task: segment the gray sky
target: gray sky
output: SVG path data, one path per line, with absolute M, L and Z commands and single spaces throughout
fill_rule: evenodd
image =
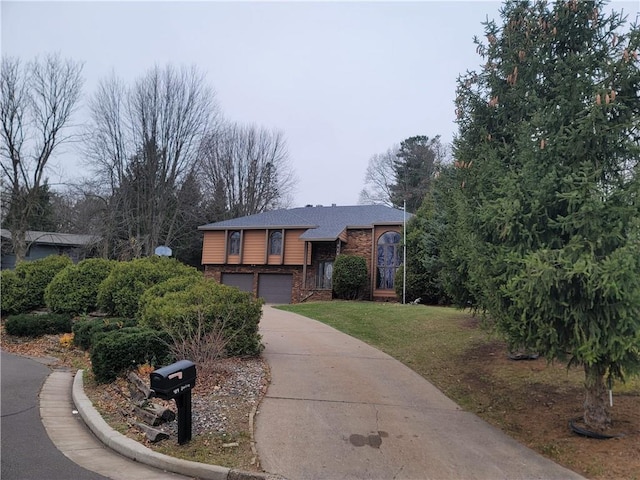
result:
M 370 157 L 413 135 L 441 136 L 448 143 L 456 131 L 453 102 L 457 76 L 481 65 L 471 38 L 482 33 L 481 21 L 497 18 L 500 2 L 467 1 L 377 2 L 150 2 L 16 2 L 1 0 L 1 53 L 28 59 L 50 51 L 84 62 L 84 101 L 94 92 L 98 81 L 112 72 L 129 83 L 155 64 L 195 64 L 206 73 L 208 82 L 215 89 L 221 110 L 227 119 L 282 130 L 287 140 L 291 164 L 299 180 L 292 207 L 313 204 L 356 205 Z M 69 179 L 78 173 L 79 156 L 67 148 L 57 159 L 63 170 L 59 171 Z M 611 3 L 635 19 L 640 8 L 640 0 Z M 82 122 L 85 114 L 81 109 L 75 123 Z

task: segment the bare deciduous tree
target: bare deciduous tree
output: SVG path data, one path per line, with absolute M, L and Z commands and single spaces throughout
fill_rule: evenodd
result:
M 0 73 L 0 153 L 3 182 L 3 202 L 10 215 L 6 218 L 12 237 L 13 248 L 18 262 L 25 258 L 27 246 L 25 234 L 37 209 L 41 207 L 42 190 L 47 182 L 45 172 L 55 149 L 72 138 L 66 129 L 80 97 L 83 80 L 81 74 L 83 65 L 70 59 L 62 59 L 58 54 L 51 54 L 24 64 L 17 58 L 3 57 Z
M 88 135 L 88 156 L 96 174 L 110 190 L 108 220 L 104 224 L 119 232 L 119 240 L 130 249 L 132 256 L 150 255 L 158 245 L 172 245 L 179 230 L 179 223 L 185 208 L 193 208 L 180 193 L 183 183 L 197 171 L 198 150 L 205 133 L 209 131 L 217 118 L 217 110 L 213 90 L 206 85 L 204 77 L 196 68 L 176 68 L 168 66 L 163 69 L 156 66 L 129 88 L 114 76 L 102 82 L 90 105 L 92 122 Z
M 209 134 L 202 145 L 202 173 L 205 189 L 211 199 L 215 200 L 217 210 L 229 217 L 249 215 L 287 205 L 296 180 L 288 161 L 288 154 L 283 134 L 277 131 L 271 131 L 253 126 L 243 126 L 236 123 L 230 123 Z
M 391 190 L 395 182 L 395 176 L 394 163 L 397 159 L 399 149 L 399 145 L 395 145 L 384 153 L 380 154 L 376 154 L 371 157 L 365 175 L 365 186 L 360 194 L 359 203 L 367 205 L 372 204 L 379 204 L 391 207 L 393 206 L 391 199 L 392 194 Z

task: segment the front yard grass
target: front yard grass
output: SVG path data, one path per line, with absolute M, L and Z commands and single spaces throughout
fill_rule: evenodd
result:
M 582 415 L 584 373 L 581 368 L 568 368 L 561 362 L 547 363 L 545 359 L 514 361 L 509 359 L 505 343 L 483 330 L 478 320 L 469 313 L 451 308 L 387 303 L 334 301 L 288 305 L 279 307 L 320 321 L 376 347 L 400 361 L 427 379 L 463 408 L 476 414 L 527 446 L 585 476 L 594 479 L 640 479 L 640 378 L 631 379 L 625 384 L 615 384 L 612 413 L 616 430 L 625 432 L 625 437 L 602 441 L 577 436 L 568 429 L 568 420 Z

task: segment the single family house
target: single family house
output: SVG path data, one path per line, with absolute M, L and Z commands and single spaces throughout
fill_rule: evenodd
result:
M 250 292 L 270 303 L 298 303 L 308 299 L 327 300 L 332 299 L 332 279 L 333 263 L 339 253 L 357 255 L 365 259 L 369 274 L 369 281 L 364 297 L 373 300 L 395 300 L 394 280 L 396 271 L 403 259 L 401 234 L 405 217 L 404 211 L 381 205 L 335 206 L 312 206 L 278 210 L 212 223 L 198 227 L 203 233 L 202 262 L 206 276 Z
M 37 260 L 52 255 L 68 255 L 75 263 L 87 257 L 87 256 L 100 240 L 98 236 L 52 232 L 28 231 L 26 233 L 27 250 L 25 260 L 30 261 Z M 10 231 L 6 229 L 0 229 L 1 249 L 1 269 L 14 269 L 16 260 L 12 247 Z

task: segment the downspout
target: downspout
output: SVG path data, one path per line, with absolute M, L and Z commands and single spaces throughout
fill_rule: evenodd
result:
M 375 224 L 371 230 L 371 277 L 370 281 L 371 301 L 374 297 L 375 284 L 377 273 L 376 253 L 375 244 Z
M 285 240 L 285 230 L 283 227 L 281 230 L 281 248 L 280 261 L 280 265 L 284 265 L 285 263 L 285 247 L 286 243 Z
M 225 238 L 224 243 L 224 251 L 223 264 L 228 264 L 228 254 L 229 230 L 225 228 L 224 233 Z
M 305 291 L 307 287 L 306 277 L 307 279 L 307 265 L 308 247 L 308 243 L 305 239 L 304 244 L 304 249 L 303 268 L 303 272 L 302 287 Z
M 265 240 L 264 259 L 264 264 L 267 265 L 269 264 L 268 258 L 269 256 L 269 247 L 270 249 L 269 240 L 269 229 L 265 229 Z

